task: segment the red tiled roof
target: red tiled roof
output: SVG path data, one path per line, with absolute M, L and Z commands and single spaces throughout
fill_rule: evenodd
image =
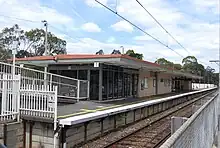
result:
M 131 57 L 127 55 L 115 54 L 100 55 L 88 54 L 61 54 L 63 55 L 47 56 L 39 56 L 23 58 L 16 58 L 16 61 L 42 61 L 58 59 L 56 60 L 76 59 L 87 59 L 104 58 L 124 58 L 132 60 L 139 62 L 141 62 L 157 67 L 166 68 L 170 70 L 174 70 L 171 68 L 164 67 L 156 63 L 151 62 L 138 59 Z

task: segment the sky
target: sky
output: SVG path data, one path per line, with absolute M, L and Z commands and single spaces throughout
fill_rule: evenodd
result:
M 219 39 L 219 0 L 139 0 L 142 4 L 163 26 L 184 48 L 178 45 L 150 16 L 135 0 L 99 0 L 100 2 L 109 7 L 130 21 L 180 54 L 179 55 L 162 45 L 114 14 L 103 7 L 93 0 L 7 0 L 0 0 L 0 27 L 1 31 L 5 27 L 10 27 L 17 23 L 23 30 L 28 30 L 36 28 L 44 28 L 41 20 L 47 20 L 49 25 L 48 30 L 57 36 L 67 41 L 67 53 L 88 53 L 93 54 L 102 48 L 105 54 L 109 54 L 115 49 L 121 50 L 120 46 L 124 46 L 124 50 L 132 49 L 144 55 L 144 59 L 153 62 L 159 58 L 165 58 L 173 62 L 181 63 L 182 57 L 192 55 L 198 58 L 198 62 L 206 66 L 210 66 L 218 71 L 216 64 L 208 62 L 214 60 L 218 59 Z

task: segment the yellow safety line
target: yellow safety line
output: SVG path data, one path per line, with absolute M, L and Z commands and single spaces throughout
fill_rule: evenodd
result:
M 112 105 L 114 106 L 109 106 L 101 108 L 95 109 L 95 111 L 100 111 L 104 110 L 118 107 L 123 106 L 121 105 Z
M 58 116 L 58 118 L 65 118 L 77 115 L 80 115 L 88 113 L 89 112 L 84 111 L 83 112 L 79 112 L 71 114 L 64 115 L 62 116 Z
M 61 116 L 58 116 L 58 118 L 65 118 L 73 116 L 80 115 L 88 113 L 93 113 L 93 112 L 105 110 L 114 108 L 122 106 L 130 105 L 138 103 L 143 102 L 143 100 L 137 100 L 137 101 L 126 103 L 118 105 L 109 106 L 101 108 L 95 109 L 90 109 L 92 110 L 88 109 L 79 109 L 83 111 L 82 112 L 72 113 L 74 114 L 69 114 Z M 154 98 L 157 99 L 159 98 Z

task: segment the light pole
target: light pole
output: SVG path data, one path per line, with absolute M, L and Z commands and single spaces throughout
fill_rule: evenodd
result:
M 47 45 L 48 47 L 47 43 L 48 44 L 47 36 L 48 32 L 47 34 L 48 30 L 48 24 L 46 20 L 43 20 L 42 23 L 44 24 L 45 28 L 45 48 L 44 55 L 47 56 L 48 54 Z
M 48 24 L 46 20 L 43 20 L 42 23 L 44 24 L 45 28 L 45 47 L 44 56 L 47 56 L 48 54 L 48 49 L 47 51 L 48 47 L 47 49 L 48 43 L 47 36 L 48 28 Z M 47 82 L 47 65 L 45 65 L 44 70 L 44 82 L 45 88 L 47 84 L 46 80 Z
M 12 73 L 12 77 L 14 80 L 15 76 L 15 65 L 16 61 L 15 60 L 16 56 L 19 43 L 20 35 L 20 29 L 19 28 L 15 30 L 15 38 L 17 38 L 13 41 L 12 46 L 12 50 L 13 60 Z
M 122 49 L 122 54 L 124 54 L 124 47 L 122 46 L 119 47 Z

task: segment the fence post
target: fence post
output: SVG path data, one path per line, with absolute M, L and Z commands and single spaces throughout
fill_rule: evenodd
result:
M 44 84 L 46 87 L 47 83 L 47 66 L 45 66 L 44 69 Z
M 18 113 L 17 118 L 18 123 L 20 119 L 20 85 L 21 77 L 19 73 L 18 75 L 18 82 L 17 86 L 18 84 L 17 89 L 17 111 Z
M 6 104 L 7 90 L 7 80 L 6 82 L 7 78 L 7 75 L 5 74 L 3 74 L 3 84 L 2 97 L 2 103 L 1 107 L 2 105 L 1 112 L 2 115 L 6 113 L 4 113 L 6 109 Z
M 186 122 L 188 118 L 184 117 L 177 117 L 173 116 L 175 117 L 171 117 L 171 134 L 172 134 L 180 128 L 178 127 L 180 127 L 184 124 L 185 120 Z
M 55 88 L 54 91 L 55 91 L 54 102 L 54 131 L 56 131 L 57 127 L 57 89 L 58 91 L 57 86 L 53 87 Z M 56 148 L 57 140 L 57 133 L 54 132 L 54 148 Z
M 77 102 L 79 102 L 80 92 L 80 80 L 77 80 Z
M 90 91 L 90 81 L 87 81 L 87 98 L 89 101 Z
M 87 83 L 88 81 L 87 86 L 87 100 L 89 100 L 90 94 L 90 70 L 88 70 L 87 73 Z

